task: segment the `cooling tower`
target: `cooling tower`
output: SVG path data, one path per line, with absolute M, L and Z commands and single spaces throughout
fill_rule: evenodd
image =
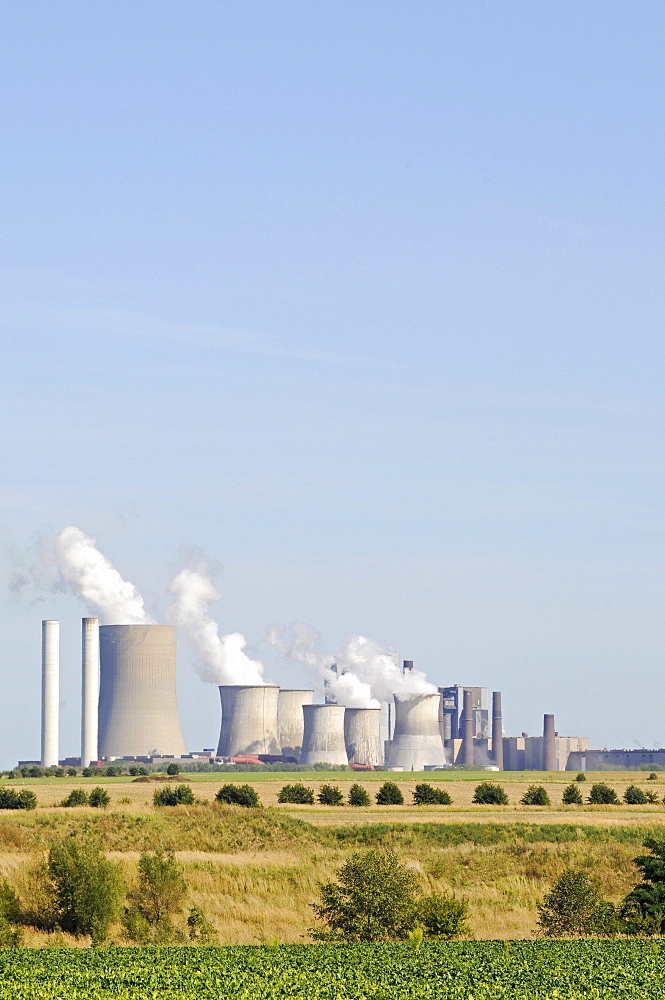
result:
M 303 705 L 312 703 L 314 694 L 313 690 L 297 689 L 280 689 L 278 697 L 277 717 L 278 739 L 281 754 L 294 756 L 299 760 L 302 748 L 303 732 L 304 728 Z
M 380 736 L 380 726 L 381 708 L 346 708 L 344 718 L 344 732 L 345 744 L 349 763 L 355 763 L 375 766 L 383 764 L 382 742 Z
M 41 766 L 46 767 L 58 765 L 59 717 L 59 631 L 60 623 L 56 620 L 43 620 L 42 625 L 42 706 L 41 729 Z
M 406 771 L 420 771 L 427 765 L 441 766 L 447 762 L 440 731 L 438 718 L 439 712 L 440 694 L 435 694 L 421 695 L 402 700 L 395 699 L 395 722 L 393 738 L 387 745 L 387 758 L 386 762 L 389 767 L 399 767 Z
M 555 722 L 554 715 L 545 713 L 544 718 L 543 734 L 542 757 L 542 770 L 547 771 L 557 771 Z
M 474 766 L 474 734 L 472 700 L 472 694 L 471 690 L 465 689 L 463 695 L 463 721 L 462 764 Z
M 504 770 L 503 753 L 503 736 L 502 713 L 502 701 L 501 692 L 493 692 L 492 699 L 492 755 L 495 766 L 500 770 Z
M 342 705 L 328 704 L 312 704 L 303 706 L 304 724 L 303 743 L 301 757 L 301 764 L 327 763 L 347 765 L 348 761 L 344 739 L 344 721 L 345 709 Z
M 180 756 L 185 752 L 176 699 L 176 630 L 169 625 L 107 625 L 100 627 L 99 753 L 101 757 Z
M 97 618 L 82 618 L 82 708 L 81 731 L 81 767 L 87 767 L 93 761 L 98 761 L 98 713 L 99 691 L 99 623 Z
M 241 754 L 264 754 L 279 755 L 282 749 L 279 745 L 277 715 L 279 687 L 272 685 L 223 685 L 219 687 L 222 711 L 222 718 L 219 743 L 217 752 L 218 756 L 232 757 Z

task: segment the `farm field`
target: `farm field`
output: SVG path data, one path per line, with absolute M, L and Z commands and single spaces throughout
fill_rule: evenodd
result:
M 314 1000 L 465 1000 L 584 1000 L 621 997 L 625 1000 L 661 1000 L 665 990 L 659 946 L 647 941 L 541 941 L 512 943 L 480 942 L 425 944 L 417 951 L 409 945 L 329 945 L 244 948 L 98 949 L 91 951 L 48 949 L 37 952 L 3 952 L 0 956 L 0 994 L 7 1000 L 133 1000 L 162 997 L 171 1000 L 274 1000 L 293 997 Z

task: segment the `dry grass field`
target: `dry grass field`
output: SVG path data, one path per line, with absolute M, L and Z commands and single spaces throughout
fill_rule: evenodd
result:
M 461 773 L 416 775 L 331 773 L 327 774 L 237 774 L 233 780 L 254 785 L 264 808 L 256 810 L 214 804 L 215 791 L 230 779 L 228 775 L 191 775 L 197 806 L 155 809 L 151 801 L 157 784 L 121 779 L 39 779 L 7 782 L 14 788 L 30 787 L 38 796 L 39 808 L 29 812 L 0 811 L 0 869 L 26 901 L 34 891 L 31 873 L 53 839 L 68 834 L 95 836 L 122 867 L 128 884 L 134 880 L 140 851 L 163 845 L 174 849 L 185 870 L 190 905 L 200 906 L 212 922 L 222 943 L 294 942 L 307 940 L 318 883 L 331 879 L 351 852 L 380 844 L 389 847 L 420 874 L 424 886 L 457 894 L 469 901 L 471 933 L 476 938 L 529 938 L 536 934 L 537 904 L 553 881 L 566 867 L 583 868 L 600 877 L 606 896 L 618 901 L 636 881 L 632 862 L 646 834 L 665 837 L 665 806 L 561 806 L 561 792 L 575 775 Z M 367 808 L 279 805 L 276 798 L 282 785 L 301 780 L 316 791 L 322 783 L 337 784 L 344 792 L 357 781 L 374 797 L 379 780 L 394 780 L 404 792 L 406 806 Z M 580 786 L 585 798 L 594 780 L 614 786 L 620 798 L 629 783 L 664 794 L 665 776 L 650 782 L 646 773 L 589 774 Z M 105 785 L 112 799 L 108 809 L 60 808 L 58 803 L 75 787 Z M 453 799 L 452 806 L 410 806 L 412 790 L 420 780 L 443 783 Z M 511 803 L 503 808 L 471 804 L 476 784 L 485 780 L 501 782 Z M 551 807 L 525 807 L 518 803 L 528 784 L 545 784 L 553 803 Z M 29 931 L 26 944 L 38 945 L 65 943 L 63 935 Z

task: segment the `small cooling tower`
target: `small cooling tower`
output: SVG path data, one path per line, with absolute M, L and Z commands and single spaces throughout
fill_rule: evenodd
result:
M 92 761 L 98 761 L 98 713 L 99 691 L 99 625 L 98 618 L 82 618 L 82 706 L 81 729 L 81 767 L 88 767 Z
M 401 768 L 405 771 L 420 771 L 427 765 L 440 766 L 446 764 L 446 756 L 440 731 L 438 717 L 439 713 L 440 695 L 436 693 L 416 696 L 401 700 L 395 698 L 395 724 L 393 738 L 387 745 L 387 767 Z
M 280 689 L 278 697 L 277 717 L 278 739 L 281 754 L 295 757 L 299 760 L 302 748 L 304 724 L 303 706 L 312 703 L 314 694 L 313 690 L 299 689 Z
M 279 744 L 277 715 L 279 687 L 272 685 L 221 685 L 219 689 L 222 709 L 222 717 L 219 743 L 217 755 L 231 757 L 242 754 L 263 754 L 278 755 L 282 752 Z
M 553 714 L 544 714 L 542 752 L 542 762 L 541 766 L 544 771 L 557 771 L 556 746 L 555 719 Z
M 344 718 L 344 730 L 345 744 L 349 763 L 355 763 L 369 765 L 383 765 L 382 743 L 380 735 L 380 726 L 381 708 L 346 708 Z
M 42 625 L 42 706 L 41 729 L 41 766 L 46 767 L 58 765 L 59 721 L 59 644 L 60 622 L 56 620 L 43 620 Z
M 99 628 L 100 650 L 99 736 L 99 753 L 101 757 L 180 756 L 185 752 L 176 699 L 176 630 L 169 625 L 106 625 Z
M 344 737 L 344 721 L 345 709 L 342 705 L 328 704 L 303 705 L 304 727 L 301 763 L 310 765 L 315 763 L 344 764 L 348 763 Z

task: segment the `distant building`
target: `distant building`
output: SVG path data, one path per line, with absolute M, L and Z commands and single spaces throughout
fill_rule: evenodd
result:
M 567 762 L 566 769 L 570 771 L 629 769 L 639 769 L 646 770 L 653 765 L 665 767 L 665 749 L 652 749 L 592 750 L 588 750 L 588 740 L 586 746 L 570 753 Z
M 440 717 L 441 734 L 444 741 L 463 739 L 463 701 L 464 691 L 471 691 L 473 739 L 486 739 L 490 736 L 489 729 L 488 694 L 486 688 L 455 685 L 450 687 L 442 687 L 438 689 L 441 696 Z

